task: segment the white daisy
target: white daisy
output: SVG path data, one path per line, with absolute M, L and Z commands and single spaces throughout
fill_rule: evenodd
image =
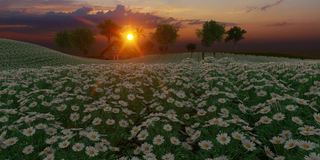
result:
M 228 135 L 227 133 L 220 133 L 222 134 L 218 134 L 216 138 L 216 139 L 220 144 L 225 145 L 229 144 L 231 140 L 231 139 Z
M 205 140 L 206 141 L 202 141 L 197 144 L 199 145 L 201 149 L 208 150 L 212 149 L 213 145 L 211 141 Z

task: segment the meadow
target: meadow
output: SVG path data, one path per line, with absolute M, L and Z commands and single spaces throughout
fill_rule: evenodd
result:
M 18 50 L 11 60 L 1 58 L 0 83 L 0 159 L 80 159 L 105 159 L 136 160 L 140 159 L 153 160 L 233 160 L 264 160 L 268 159 L 279 160 L 320 160 L 320 61 L 288 59 L 248 56 L 232 56 L 232 54 L 219 54 L 216 58 L 208 57 L 204 60 L 185 58 L 174 61 L 170 58 L 154 56 L 116 62 L 109 62 L 73 57 L 45 50 L 46 56 L 35 66 L 37 56 L 32 56 L 27 60 L 15 60 L 14 56 L 23 58 Z M 21 47 L 37 47 L 10 41 L 7 45 L 16 45 L 16 51 Z M 167 56 L 188 57 L 188 54 Z M 8 56 L 1 52 L 1 56 Z M 33 49 L 27 49 L 30 53 Z

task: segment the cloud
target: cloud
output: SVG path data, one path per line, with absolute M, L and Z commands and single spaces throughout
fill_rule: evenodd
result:
M 282 27 L 294 25 L 294 23 L 288 22 L 275 22 L 277 23 L 268 24 L 265 26 L 272 27 Z
M 286 0 L 277 0 L 277 1 L 273 3 L 267 4 L 266 5 L 257 7 L 258 6 L 252 7 L 248 7 L 247 9 L 247 13 L 258 10 L 259 11 L 265 11 L 281 4 Z
M 175 25 L 179 27 L 183 27 L 187 25 L 198 25 L 203 23 L 203 20 L 194 19 L 188 20 L 189 19 L 181 20 L 170 17 L 169 18 L 156 15 L 152 13 L 144 13 L 136 11 L 135 12 L 129 9 L 122 5 L 117 5 L 114 9 L 106 11 L 98 10 L 94 7 L 87 6 L 79 8 L 71 12 L 48 12 L 40 14 L 38 13 L 28 13 L 21 11 L 0 11 L 0 31 L 5 31 L 35 34 L 37 33 L 52 32 L 50 33 L 59 31 L 63 29 L 69 29 L 83 27 L 92 28 L 90 29 L 96 30 L 96 26 L 103 21 L 107 19 L 111 19 L 120 25 L 127 25 L 140 26 L 151 29 L 155 27 L 161 23 L 169 23 Z M 234 23 L 226 23 L 220 22 L 227 25 L 234 25 Z M 29 26 L 27 27 L 21 27 L 23 26 Z
M 79 7 L 85 5 L 85 3 L 72 0 L 0 0 L 0 7 L 1 5 L 0 11 L 14 11 L 31 12 L 35 12 L 42 13 L 57 9 L 65 11 L 69 11 Z

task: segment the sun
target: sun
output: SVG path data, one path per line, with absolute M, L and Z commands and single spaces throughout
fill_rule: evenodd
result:
M 128 33 L 127 36 L 127 40 L 129 41 L 133 41 L 134 39 L 134 35 L 132 33 Z

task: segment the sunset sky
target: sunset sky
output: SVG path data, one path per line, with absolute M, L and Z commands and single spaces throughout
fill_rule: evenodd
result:
M 320 52 L 320 0 L 0 0 L 0 37 L 43 43 L 44 42 L 51 44 L 54 33 L 60 30 L 82 26 L 93 28 L 104 19 L 112 19 L 118 23 L 124 25 L 136 25 L 145 27 L 147 31 L 152 31 L 157 24 L 164 22 L 177 24 L 181 27 L 180 36 L 180 46 L 184 42 L 198 42 L 195 34 L 195 30 L 200 27 L 203 21 L 212 19 L 224 23 L 227 27 L 238 25 L 246 29 L 248 32 L 246 40 L 241 43 L 239 48 L 244 51 L 260 51 L 316 52 Z M 102 37 L 96 36 L 103 41 Z M 220 48 L 227 48 L 227 45 Z

